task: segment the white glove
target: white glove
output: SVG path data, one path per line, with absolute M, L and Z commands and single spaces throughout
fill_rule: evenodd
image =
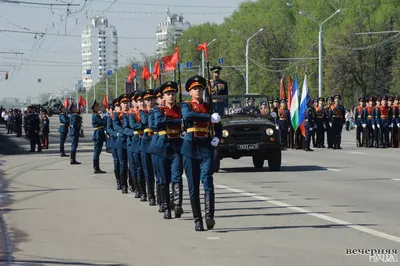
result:
M 328 129 L 327 128 L 326 124 L 323 125 L 324 129 Z
M 117 133 L 117 138 L 120 134 L 121 133 Z
M 389 128 L 392 128 L 393 126 L 393 124 L 391 124 L 390 123 Z
M 372 125 L 372 127 L 375 131 L 375 125 Z
M 332 127 L 332 122 L 331 123 L 330 121 L 329 126 Z
M 397 123 L 397 127 L 400 128 L 400 123 Z
M 279 130 L 279 126 L 277 124 L 276 129 Z
M 381 125 L 377 124 L 377 127 L 380 128 L 380 126 Z
M 288 128 L 288 133 L 290 133 L 290 128 Z
M 366 128 L 366 124 L 362 124 L 362 127 L 365 128 Z
M 187 133 L 185 132 L 187 131 L 183 131 L 180 135 L 181 138 L 184 138 Z
M 313 131 L 313 128 L 309 128 L 310 131 Z
M 218 146 L 218 145 L 220 141 L 218 137 L 214 137 L 211 142 L 211 145 L 215 147 Z
M 219 123 L 220 121 L 220 115 L 217 113 L 213 113 L 211 116 L 211 122 L 214 123 Z

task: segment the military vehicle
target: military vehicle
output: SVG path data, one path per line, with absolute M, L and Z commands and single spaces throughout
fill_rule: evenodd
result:
M 270 171 L 279 171 L 281 167 L 281 144 L 279 131 L 276 128 L 274 122 L 277 114 L 269 111 L 270 107 L 268 101 L 268 97 L 252 96 L 250 97 L 227 98 L 223 99 L 220 97 L 213 97 L 214 104 L 220 107 L 214 107 L 221 114 L 222 137 L 218 146 L 216 147 L 214 155 L 214 172 L 219 172 L 221 161 L 225 158 L 239 159 L 243 157 L 252 157 L 254 167 L 258 169 L 263 169 L 265 160 L 267 160 Z M 265 103 L 262 107 L 260 103 Z
M 46 102 L 40 107 L 46 110 L 48 114 L 48 116 L 52 116 L 53 114 L 57 114 L 56 115 L 60 113 L 59 108 L 62 104 L 62 102 L 60 100 L 56 99 L 52 98 L 54 99 L 51 99 L 47 102 Z

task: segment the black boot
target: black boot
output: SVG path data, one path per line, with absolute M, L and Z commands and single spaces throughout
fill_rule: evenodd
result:
M 67 156 L 69 155 L 65 154 L 64 145 L 62 144 L 60 144 L 60 157 L 69 157 Z
M 139 191 L 140 197 L 140 201 L 144 202 L 147 201 L 146 184 L 143 176 L 140 178 L 138 178 Z
M 136 176 L 136 172 L 132 177 L 133 188 L 135 195 L 134 197 L 136 198 L 140 198 L 140 190 L 137 177 Z
M 164 206 L 162 205 L 161 194 L 161 187 L 162 186 L 158 185 L 156 187 L 156 194 L 157 198 L 156 200 L 159 207 L 158 213 L 159 212 L 161 213 L 164 212 Z
M 169 186 L 165 184 L 160 186 L 161 197 L 161 205 L 164 211 L 164 219 L 171 219 L 171 210 L 169 206 Z
M 80 162 L 76 161 L 76 151 L 72 151 L 74 152 L 71 152 L 70 159 L 71 162 L 69 163 L 72 165 L 77 165 L 81 164 Z
M 179 184 L 180 183 L 176 183 L 172 185 L 173 193 L 174 206 L 175 218 L 180 218 L 181 216 L 184 212 L 182 208 L 183 189 L 183 185 Z
M 201 214 L 201 209 L 200 200 L 198 199 L 190 199 L 193 216 L 195 225 L 195 231 L 204 231 L 204 229 L 203 222 Z
M 207 192 L 204 194 L 205 214 L 205 220 L 208 231 L 209 230 L 213 229 L 215 224 L 214 216 L 215 208 L 215 196 L 214 192 Z
M 99 160 L 93 160 L 94 175 L 95 174 L 102 174 L 107 172 L 100 170 L 99 165 Z
M 155 186 L 154 182 L 150 182 L 148 185 L 148 193 L 149 205 L 152 206 L 156 206 L 155 195 Z
M 128 192 L 127 175 L 126 171 L 125 173 L 120 173 L 120 179 L 122 194 L 127 194 Z
M 119 169 L 114 169 L 115 179 L 116 177 L 117 190 L 121 190 L 120 176 Z

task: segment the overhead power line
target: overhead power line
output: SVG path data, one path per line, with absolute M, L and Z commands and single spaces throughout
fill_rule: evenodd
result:
M 75 4 L 65 3 L 66 4 L 60 3 L 51 3 L 33 2 L 20 1 L 8 0 L 0 0 L 0 3 L 18 4 L 36 5 L 47 6 L 80 6 L 79 4 Z

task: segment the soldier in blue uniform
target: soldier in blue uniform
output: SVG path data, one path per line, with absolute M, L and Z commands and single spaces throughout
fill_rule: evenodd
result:
M 381 106 L 377 109 L 377 113 L 378 125 L 380 125 L 381 133 L 381 146 L 382 148 L 386 148 L 390 146 L 389 139 L 389 130 L 392 123 L 393 116 L 393 112 L 392 108 L 388 106 L 388 98 L 387 96 L 383 96 L 381 100 Z
M 70 164 L 73 165 L 81 164 L 80 162 L 76 161 L 76 155 L 79 142 L 80 133 L 81 127 L 81 117 L 77 114 L 78 112 L 76 105 L 72 104 L 71 104 L 69 108 L 70 116 L 70 130 L 69 134 L 71 138 L 71 149 L 70 160 Z
M 144 176 L 141 158 L 141 153 L 139 149 L 142 137 L 144 132 L 143 131 L 144 127 L 142 123 L 140 114 L 139 110 L 143 109 L 144 104 L 140 91 L 134 93 L 134 100 L 136 104 L 136 110 L 131 110 L 129 117 L 129 123 L 130 127 L 133 131 L 131 150 L 133 153 L 133 159 L 135 174 L 133 175 L 137 178 L 138 190 L 135 195 L 135 197 L 140 197 L 140 201 L 147 201 L 147 197 L 145 177 Z
M 330 149 L 333 148 L 333 135 L 334 137 L 332 126 L 331 128 L 331 124 L 329 116 L 329 112 L 333 103 L 333 98 L 332 96 L 328 96 L 326 100 L 327 104 L 325 107 L 326 125 L 327 141 L 328 147 L 326 148 Z
M 112 115 L 113 104 L 109 104 L 107 109 L 105 110 L 103 118 L 104 120 L 105 125 L 107 126 L 108 121 L 110 118 L 111 113 Z M 110 136 L 105 127 L 105 142 L 106 152 L 108 153 L 112 153 L 111 148 L 110 139 L 111 141 Z
M 172 81 L 170 81 L 163 84 L 160 89 L 165 102 L 165 106 L 159 106 L 154 109 L 155 122 L 158 132 L 158 137 L 154 149 L 155 155 L 161 159 L 157 161 L 159 164 L 159 169 L 161 200 L 161 205 L 164 212 L 164 219 L 171 219 L 171 215 L 169 185 L 172 184 L 174 203 L 175 218 L 180 218 L 183 213 L 182 205 L 183 189 L 182 177 L 183 171 L 183 158 L 181 153 L 182 139 L 180 138 L 181 130 L 181 118 L 180 105 L 176 103 L 176 94 L 178 91 L 178 84 Z
M 310 98 L 307 103 L 307 108 L 305 116 L 305 123 L 304 125 L 306 133 L 304 150 L 307 151 L 315 151 L 310 148 L 311 140 L 316 124 L 316 114 L 314 106 L 314 101 Z
M 128 193 L 128 169 L 127 146 L 127 137 L 124 132 L 123 123 L 123 116 L 128 112 L 129 108 L 129 104 L 130 98 L 128 94 L 122 94 L 119 98 L 119 103 L 121 107 L 121 111 L 119 113 L 115 112 L 113 116 L 113 127 L 117 134 L 116 146 L 120 165 L 120 179 L 122 194 Z
M 391 143 L 393 148 L 398 148 L 398 146 L 399 140 L 398 142 L 399 135 L 400 121 L 399 114 L 400 116 L 399 103 L 399 99 L 396 95 L 395 97 L 391 97 L 393 101 L 391 107 L 393 112 L 393 116 L 392 123 L 393 124 L 391 138 Z
M 149 206 L 156 206 L 155 195 L 155 185 L 154 170 L 151 158 L 151 153 L 149 149 L 154 133 L 150 126 L 152 120 L 152 116 L 154 105 L 154 90 L 147 90 L 143 91 L 141 95 L 145 105 L 145 109 L 140 110 L 141 123 L 143 124 L 144 129 L 144 133 L 141 139 L 140 146 L 141 158 L 143 170 L 146 180 L 148 194 Z
M 363 122 L 362 115 L 364 111 L 365 105 L 365 98 L 361 97 L 357 100 L 359 100 L 359 105 L 355 110 L 354 116 L 355 120 L 356 128 L 356 135 L 357 147 L 363 147 L 364 141 L 364 140 L 366 137 L 363 132 Z M 362 133 L 362 137 L 361 139 L 361 135 Z
M 60 111 L 59 117 L 60 125 L 58 132 L 60 133 L 60 139 L 59 143 L 60 147 L 59 146 L 60 152 L 60 156 L 63 157 L 68 157 L 67 153 L 66 155 L 65 152 L 64 145 L 68 134 L 69 128 L 69 118 L 66 113 L 66 109 L 62 104 L 59 109 Z
M 28 135 L 30 139 L 30 145 L 31 147 L 30 152 L 35 152 L 36 144 L 38 148 L 38 152 L 41 152 L 42 150 L 39 133 L 40 131 L 40 120 L 38 114 L 34 113 L 33 108 L 35 108 L 31 105 L 32 106 L 28 106 L 27 125 Z
M 330 106 L 329 115 L 330 126 L 332 127 L 334 136 L 333 137 L 333 149 L 342 149 L 340 145 L 341 145 L 341 137 L 343 126 L 345 122 L 344 115 L 345 117 L 345 110 L 342 104 L 341 103 L 341 97 L 338 93 L 334 98 L 334 104 Z
M 315 109 L 316 113 L 316 147 L 319 148 L 326 148 L 324 144 L 325 141 L 324 134 L 326 126 L 326 115 L 324 107 L 325 98 L 321 97 L 318 100 L 318 105 Z
M 118 98 L 115 98 L 112 103 L 112 107 L 110 107 L 110 111 L 111 113 L 106 123 L 106 130 L 108 135 L 110 136 L 109 141 L 109 148 L 110 148 L 113 159 L 114 173 L 116 181 L 117 186 L 117 190 L 121 190 L 120 175 L 120 165 L 118 156 L 118 152 L 116 146 L 116 141 L 118 132 L 114 130 L 113 124 L 113 120 L 114 114 L 112 111 L 116 111 L 114 112 L 118 113 L 121 111 Z
M 373 110 L 373 128 L 374 132 L 375 148 L 380 148 L 378 147 L 382 146 L 381 133 L 380 135 L 381 129 L 380 131 L 380 126 L 378 118 L 378 109 L 380 108 L 381 104 L 381 98 L 379 97 L 378 96 L 375 100 L 375 106 Z
M 289 125 L 291 120 L 290 116 L 290 112 L 287 108 L 286 100 L 285 99 L 281 99 L 280 103 L 281 105 L 278 111 L 277 115 L 279 119 L 278 123 L 280 132 L 281 140 L 281 144 L 283 144 L 282 150 L 286 150 L 288 144 L 288 134 L 290 129 Z
M 373 147 L 374 145 L 374 127 L 373 129 L 374 123 L 373 117 L 374 111 L 374 99 L 375 98 L 371 97 L 368 100 L 368 106 L 365 107 L 363 111 L 362 118 L 362 127 L 366 129 L 367 147 Z
M 218 145 L 222 133 L 220 129 L 217 125 L 220 121 L 220 116 L 217 112 L 211 115 L 208 111 L 209 107 L 203 100 L 203 92 L 207 85 L 206 80 L 200 76 L 192 76 L 186 83 L 186 91 L 191 95 L 191 101 L 182 103 L 181 110 L 183 120 L 186 133 L 181 149 L 189 190 L 191 205 L 196 231 L 204 231 L 200 202 L 199 191 L 200 181 L 202 182 L 205 193 L 204 195 L 205 209 L 205 219 L 208 230 L 213 229 L 215 222 L 214 218 L 215 206 L 215 199 L 213 179 L 213 165 L 214 147 Z M 214 123 L 215 129 L 215 137 L 212 138 L 213 133 L 211 123 Z
M 96 100 L 94 100 L 94 101 L 90 107 L 90 108 L 93 112 L 92 117 L 92 126 L 94 129 L 92 140 L 94 141 L 94 145 L 93 164 L 94 173 L 96 174 L 101 173 L 99 174 L 106 173 L 106 172 L 101 170 L 99 166 L 100 164 L 99 159 L 103 146 L 106 137 L 105 134 L 105 127 L 106 125 L 104 119 L 100 116 L 99 111 L 100 111 L 100 107 Z

